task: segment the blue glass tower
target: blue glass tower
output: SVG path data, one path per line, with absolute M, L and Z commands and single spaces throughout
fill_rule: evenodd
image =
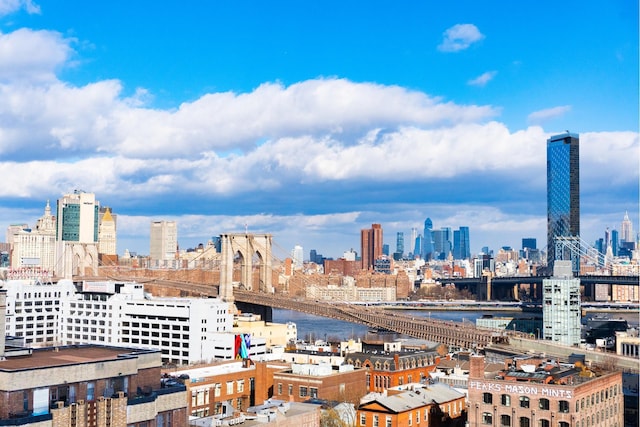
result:
M 423 240 L 421 250 L 422 258 L 427 261 L 432 259 L 434 250 L 434 244 L 433 240 L 432 233 L 433 224 L 431 218 L 426 218 L 425 223 L 424 221 Z
M 458 260 L 466 259 L 470 259 L 469 236 L 469 227 L 463 226 L 458 229 L 454 231 L 454 238 L 453 253 L 454 259 L 460 259 Z
M 568 132 L 564 134 L 553 136 L 547 140 L 547 262 L 548 268 L 552 269 L 555 259 L 570 259 L 571 255 L 567 253 L 556 254 L 555 238 L 559 236 L 564 237 L 580 237 L 580 208 L 579 185 L 579 135 Z M 574 265 L 574 272 L 580 266 Z

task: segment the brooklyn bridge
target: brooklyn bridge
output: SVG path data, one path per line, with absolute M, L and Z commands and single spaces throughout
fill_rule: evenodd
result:
M 297 294 L 290 293 L 287 289 L 273 284 L 278 277 L 280 265 L 274 267 L 274 258 L 271 251 L 271 234 L 227 234 L 222 236 L 221 252 L 217 254 L 214 268 L 189 268 L 181 270 L 155 269 L 129 269 L 116 266 L 103 266 L 99 268 L 99 277 L 83 277 L 79 275 L 75 279 L 135 281 L 145 284 L 145 290 L 156 296 L 176 296 L 219 297 L 230 303 L 292 310 L 364 325 L 373 329 L 395 332 L 407 336 L 445 344 L 451 348 L 478 350 L 490 346 L 509 345 L 515 342 L 532 341 L 528 335 L 517 331 L 498 331 L 478 328 L 470 322 L 456 321 L 446 321 L 419 316 L 415 317 L 396 310 L 386 310 L 380 307 L 328 299 L 309 299 Z M 312 282 L 305 286 L 315 286 Z

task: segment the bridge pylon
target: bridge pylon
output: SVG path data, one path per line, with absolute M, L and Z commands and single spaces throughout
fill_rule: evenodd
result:
M 237 258 L 241 265 L 241 274 L 239 286 L 250 291 L 272 293 L 272 234 L 227 233 L 220 236 L 221 242 L 221 255 L 219 295 L 224 300 L 230 303 L 234 302 L 233 290 L 234 282 L 234 264 Z M 257 256 L 259 272 L 259 283 L 254 285 L 253 280 L 254 255 Z

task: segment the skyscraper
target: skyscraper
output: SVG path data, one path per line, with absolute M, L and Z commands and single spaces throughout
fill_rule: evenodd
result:
M 433 238 L 433 254 L 432 258 L 442 260 L 446 259 L 449 255 L 452 250 L 452 245 L 451 241 L 452 237 L 451 227 L 441 227 L 441 230 L 433 230 L 431 234 Z
M 454 231 L 454 238 L 453 253 L 454 259 L 464 260 L 470 258 L 469 235 L 469 227 L 465 226 L 461 226 L 459 229 Z
M 100 255 L 116 256 L 117 252 L 116 215 L 112 213 L 110 208 L 106 207 L 100 207 L 100 215 L 98 238 L 98 251 Z
M 150 240 L 150 251 L 149 255 L 152 260 L 170 260 L 174 259 L 177 252 L 177 225 L 175 221 L 151 221 Z
M 373 268 L 375 260 L 382 256 L 383 238 L 383 231 L 380 224 L 372 224 L 372 229 L 361 229 L 361 263 L 363 270 L 368 270 Z
M 622 242 L 634 242 L 633 225 L 628 216 L 628 212 L 625 213 L 621 226 L 621 233 L 620 237 Z
M 423 259 L 427 261 L 432 259 L 434 250 L 434 243 L 432 234 L 433 224 L 431 218 L 426 218 L 424 223 L 423 238 L 423 245 L 421 254 Z
M 300 245 L 295 245 L 292 251 L 291 250 L 291 254 L 293 265 L 294 269 L 301 269 L 303 266 L 303 247 Z
M 397 259 L 395 255 L 394 254 L 394 259 L 398 260 L 403 258 L 404 252 L 404 233 L 402 232 L 397 232 L 396 243 L 396 249 Z
M 547 264 L 549 269 L 553 269 L 553 264 L 556 258 L 567 260 L 571 258 L 570 253 L 564 251 L 560 254 L 556 254 L 555 238 L 559 236 L 564 237 L 580 237 L 580 204 L 579 181 L 579 135 L 568 132 L 564 134 L 553 136 L 547 140 Z M 575 272 L 579 268 L 578 259 L 573 259 L 573 268 Z

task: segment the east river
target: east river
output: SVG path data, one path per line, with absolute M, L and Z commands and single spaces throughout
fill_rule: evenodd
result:
M 308 341 L 323 340 L 333 341 L 354 338 L 374 339 L 379 340 L 383 335 L 370 333 L 370 328 L 363 325 L 312 315 L 291 310 L 273 309 L 273 322 L 278 323 L 294 322 L 297 326 L 298 338 Z M 470 322 L 475 324 L 476 319 L 486 315 L 491 315 L 495 317 L 506 317 L 529 318 L 536 316 L 542 317 L 541 313 L 537 314 L 525 312 L 481 311 L 438 311 L 416 310 L 402 310 L 400 313 L 416 317 L 429 317 L 441 320 Z M 607 313 L 612 318 L 621 318 L 626 319 L 630 327 L 638 327 L 639 316 L 637 311 L 631 312 L 623 312 Z M 390 334 L 390 338 L 395 334 Z

